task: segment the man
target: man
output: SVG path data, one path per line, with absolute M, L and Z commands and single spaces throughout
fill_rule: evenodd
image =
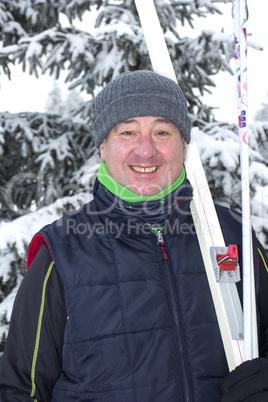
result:
M 94 189 L 94 200 L 77 211 L 42 229 L 33 239 L 29 248 L 28 261 L 29 268 L 16 298 L 4 355 L 1 364 L 1 401 L 51 401 L 170 402 L 181 401 L 224 402 L 268 400 L 267 359 L 261 358 L 245 363 L 228 376 L 228 369 L 215 312 L 189 207 L 193 190 L 185 175 L 184 162 L 191 129 L 186 101 L 180 88 L 174 81 L 150 71 L 137 71 L 120 75 L 103 89 L 96 98 L 96 120 L 93 127 L 96 144 L 100 149 L 101 163 Z M 263 251 L 258 261 L 256 236 L 254 237 L 255 272 L 259 305 L 259 318 L 263 355 L 267 352 L 266 330 L 268 321 L 265 305 L 266 286 L 265 257 Z M 241 224 L 226 208 L 216 207 L 226 243 L 241 246 Z M 240 294 L 242 284 L 238 284 Z

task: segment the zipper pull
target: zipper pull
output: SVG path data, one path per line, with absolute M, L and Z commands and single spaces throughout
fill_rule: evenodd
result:
M 158 244 L 159 244 L 163 245 L 164 243 L 163 235 L 161 231 L 159 229 L 156 234 L 158 239 Z
M 156 234 L 158 239 L 158 244 L 160 244 L 161 249 L 165 260 L 167 260 L 167 258 L 168 260 L 167 255 L 164 248 L 164 241 L 162 232 L 159 229 Z

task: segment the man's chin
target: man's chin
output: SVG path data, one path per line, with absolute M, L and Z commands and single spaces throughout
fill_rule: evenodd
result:
M 128 189 L 135 194 L 142 196 L 153 196 L 157 194 L 163 190 L 163 187 L 159 185 L 154 184 L 144 185 L 133 184 L 128 186 Z

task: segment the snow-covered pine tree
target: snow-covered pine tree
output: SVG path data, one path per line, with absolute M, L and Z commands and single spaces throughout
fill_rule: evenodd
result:
M 64 107 L 64 102 L 61 88 L 60 88 L 57 80 L 54 80 L 52 89 L 48 96 L 45 107 L 45 112 L 48 114 L 56 114 L 62 116 L 64 112 L 65 108 Z
M 61 89 L 57 80 L 53 80 L 53 86 L 51 91 L 48 95 L 47 101 L 45 107 L 45 112 L 48 114 L 55 114 L 66 118 L 77 115 L 77 120 L 79 120 L 79 109 L 83 108 L 85 101 L 81 94 L 76 88 L 69 90 L 67 94 L 63 93 L 62 89 Z
M 261 108 L 256 112 L 255 117 L 256 122 L 255 127 L 259 126 L 261 130 L 268 130 L 268 102 L 266 101 L 267 102 L 262 102 L 261 107 Z M 261 153 L 267 161 L 268 159 L 268 144 L 265 140 L 261 142 Z M 266 97 L 268 101 L 268 92 Z
M 268 102 L 264 102 L 263 101 L 262 106 L 256 113 L 255 116 L 255 120 L 258 121 L 262 121 L 267 123 L 268 121 Z M 268 92 L 267 94 L 267 100 L 268 98 Z
M 64 70 L 69 87 L 88 94 L 88 101 L 78 108 L 83 122 L 59 116 L 39 113 L 0 114 L 0 193 L 1 213 L 0 220 L 0 326 L 1 352 L 7 332 L 12 303 L 25 269 L 26 246 L 32 236 L 39 228 L 82 203 L 87 201 L 90 196 L 92 182 L 98 166 L 98 152 L 94 147 L 90 129 L 94 116 L 91 99 L 99 89 L 124 70 L 152 69 L 133 0 L 65 0 L 19 1 L 2 0 L 0 6 L 0 71 L 10 77 L 10 65 L 16 63 L 37 76 L 48 71 L 57 79 Z M 184 25 L 194 27 L 195 18 L 204 18 L 219 12 L 219 1 L 211 0 L 169 0 L 155 0 L 156 5 L 179 83 L 185 92 L 193 122 L 195 136 L 215 201 L 226 202 L 239 209 L 240 204 L 239 185 L 240 173 L 237 128 L 227 122 L 216 122 L 213 115 L 213 106 L 204 105 L 200 96 L 214 86 L 212 77 L 220 71 L 232 72 L 229 62 L 233 55 L 233 37 L 222 32 L 215 32 L 208 29 L 193 37 L 185 36 Z M 268 206 L 262 199 L 268 180 L 268 170 L 265 161 L 260 152 L 261 146 L 267 140 L 268 130 L 261 125 L 252 128 L 251 172 L 252 176 L 252 198 L 254 222 L 264 244 L 268 245 Z M 82 26 L 76 22 L 82 19 L 89 21 Z

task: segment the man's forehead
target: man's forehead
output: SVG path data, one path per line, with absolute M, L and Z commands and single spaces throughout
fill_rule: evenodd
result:
M 158 123 L 173 124 L 170 120 L 161 117 L 145 116 L 143 117 L 145 118 L 152 119 L 153 124 L 154 123 Z M 116 126 L 117 127 L 119 127 L 125 124 L 139 123 L 140 119 L 140 117 L 132 117 L 134 118 L 130 118 L 118 123 Z

